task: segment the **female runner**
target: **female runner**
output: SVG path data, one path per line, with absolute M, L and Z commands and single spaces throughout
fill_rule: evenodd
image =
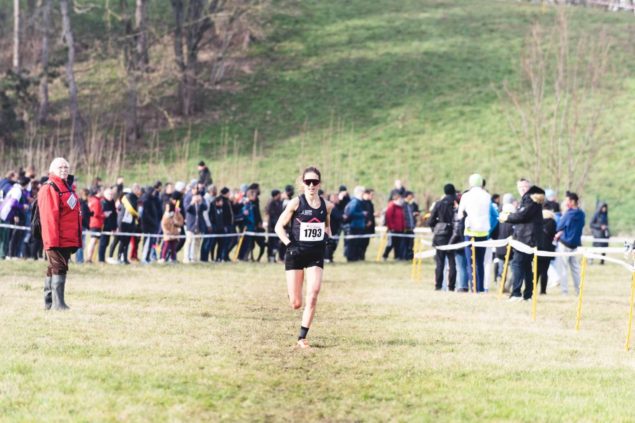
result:
M 307 286 L 305 304 L 297 346 L 303 349 L 310 348 L 306 338 L 315 313 L 317 298 L 322 284 L 325 244 L 331 235 L 330 222 L 330 215 L 333 205 L 327 202 L 318 195 L 321 178 L 320 171 L 314 167 L 308 167 L 302 174 L 304 193 L 290 201 L 277 222 L 275 229 L 276 234 L 286 246 L 285 265 L 288 294 L 290 305 L 295 309 L 299 309 L 302 305 L 302 290 L 305 271 L 307 275 Z M 288 235 L 284 227 L 291 223 L 291 231 Z

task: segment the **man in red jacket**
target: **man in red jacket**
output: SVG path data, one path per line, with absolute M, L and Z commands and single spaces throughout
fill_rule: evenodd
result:
M 398 235 L 404 234 L 405 228 L 404 201 L 400 193 L 394 192 L 392 196 L 392 200 L 388 205 L 385 214 L 385 224 L 389 233 L 388 238 L 388 243 L 383 254 L 383 259 L 386 260 L 389 255 L 391 250 L 394 249 L 394 253 L 395 259 L 400 260 L 404 259 L 404 238 Z M 393 236 L 392 234 L 397 234 L 397 236 Z
M 73 176 L 69 174 L 69 163 L 63 158 L 55 158 L 50 165 L 48 182 L 43 184 L 38 194 L 38 206 L 42 230 L 42 240 L 49 262 L 44 289 L 45 309 L 68 310 L 64 300 L 64 293 L 69 257 L 82 246 L 81 237 L 81 217 L 78 197 L 72 188 Z

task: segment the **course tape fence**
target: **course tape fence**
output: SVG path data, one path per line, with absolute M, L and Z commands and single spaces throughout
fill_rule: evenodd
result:
M 606 255 L 624 253 L 624 247 L 608 247 L 608 245 L 618 243 L 632 245 L 632 240 L 625 238 L 595 239 L 588 236 L 582 237 L 583 241 L 607 245 L 607 247 L 580 247 L 571 252 L 560 252 L 542 251 L 510 238 L 498 240 L 474 241 L 466 241 L 454 244 L 433 247 L 431 241 L 422 237 L 431 234 L 430 228 L 417 228 L 411 233 L 396 233 L 387 231 L 387 227 L 376 227 L 376 232 L 372 234 L 333 236 L 336 240 L 341 238 L 347 240 L 369 238 L 379 238 L 379 245 L 376 261 L 380 261 L 380 255 L 384 247 L 389 241 L 391 237 L 414 238 L 420 242 L 414 242 L 414 251 L 411 278 L 415 280 L 421 280 L 423 259 L 435 257 L 437 250 L 457 250 L 467 248 L 472 248 L 472 275 L 476 277 L 474 257 L 476 248 L 496 248 L 507 247 L 503 273 L 498 295 L 501 299 L 506 281 L 511 249 L 533 255 L 533 292 L 537 293 L 537 257 L 563 257 L 582 256 L 582 267 L 576 319 L 576 331 L 580 328 L 587 261 L 591 259 L 598 259 L 621 266 L 631 273 L 631 291 L 629 303 L 629 318 L 625 349 L 630 351 L 632 322 L 635 308 L 635 265 Z M 244 231 L 235 233 L 221 234 L 194 234 L 193 238 L 229 238 L 240 237 L 238 251 L 245 236 L 262 237 L 278 237 L 274 233 Z M 164 234 L 159 234 L 132 232 L 102 232 L 84 231 L 84 234 L 114 236 L 129 236 L 149 238 L 162 238 Z M 0 223 L 0 228 L 5 228 L 30 232 L 31 227 Z M 538 295 L 532 295 L 532 318 L 536 320 L 537 299 Z M 186 238 L 186 235 L 176 235 L 171 238 Z M 472 280 L 472 287 L 476 288 L 476 281 Z M 477 293 L 475 288 L 473 292 Z
M 419 238 L 423 235 L 432 233 L 431 228 L 415 228 L 411 233 L 389 232 L 385 226 L 377 226 L 373 234 L 356 234 L 336 235 L 331 238 L 336 239 L 358 239 L 387 237 L 404 238 Z M 269 232 L 260 232 L 244 231 L 224 234 L 215 233 L 197 234 L 192 235 L 193 238 L 226 238 L 246 236 L 261 237 L 269 237 L 278 238 L 277 234 Z M 97 231 L 84 230 L 83 234 L 98 235 L 129 236 L 149 238 L 161 238 L 165 235 L 161 233 L 126 232 L 112 231 Z M 632 241 L 628 238 L 618 237 L 607 239 L 598 239 L 587 236 L 582 236 L 583 241 L 588 242 L 611 244 L 621 244 Z M 30 232 L 30 227 L 3 223 L 0 223 L 0 228 L 4 228 L 13 229 Z M 443 249 L 452 249 L 463 248 L 469 244 L 464 242 L 443 247 L 437 246 L 434 248 Z M 187 235 L 171 235 L 171 239 L 186 239 Z M 507 245 L 507 240 L 488 240 L 487 242 L 502 242 L 501 246 Z M 623 248 L 614 248 L 611 252 L 615 253 L 622 252 Z M 432 242 L 424 239 L 423 241 L 427 246 L 432 246 Z
M 467 285 L 471 284 L 472 292 L 477 293 L 476 282 L 475 248 L 494 248 L 507 247 L 502 276 L 498 291 L 498 299 L 502 298 L 507 278 L 511 249 L 533 256 L 532 265 L 533 280 L 532 311 L 532 319 L 536 321 L 538 294 L 537 296 L 538 268 L 538 257 L 548 257 L 552 258 L 582 256 L 580 283 L 577 304 L 575 328 L 577 332 L 581 326 L 583 298 L 588 260 L 596 259 L 621 266 L 631 274 L 631 291 L 629 301 L 629 316 L 625 347 L 626 351 L 630 350 L 633 315 L 635 307 L 635 263 L 631 264 L 619 259 L 607 256 L 606 254 L 625 253 L 625 248 L 597 247 L 579 247 L 573 251 L 567 252 L 560 252 L 542 251 L 511 238 L 501 240 L 469 241 L 448 245 L 431 247 L 422 252 L 425 244 L 421 243 L 415 246 L 415 252 L 412 262 L 411 280 L 422 280 L 422 263 L 423 259 L 435 257 L 437 250 L 457 250 L 465 248 L 472 248 L 472 261 L 471 265 L 473 278 Z

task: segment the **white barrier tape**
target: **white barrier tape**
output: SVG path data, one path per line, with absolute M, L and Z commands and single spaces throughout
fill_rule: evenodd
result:
M 522 252 L 526 254 L 533 254 L 535 250 L 534 249 L 534 248 L 516 240 L 511 240 L 511 244 L 514 249 L 518 251 Z
M 635 266 L 629 264 L 621 260 L 600 255 L 592 253 L 585 253 L 584 256 L 588 258 L 602 260 L 623 266 L 625 269 L 631 272 L 635 272 Z
M 436 250 L 434 249 L 430 250 L 428 250 L 421 252 L 417 254 L 417 258 L 419 258 L 421 259 L 434 257 L 436 254 Z
M 495 248 L 502 247 L 506 247 L 510 240 L 511 239 L 502 239 L 500 240 L 494 240 L 478 241 L 474 243 L 475 247 L 490 247 Z
M 549 257 L 553 258 L 558 257 L 569 257 L 573 256 L 582 255 L 582 253 L 577 251 L 573 252 L 560 252 L 542 251 L 538 250 L 536 253 L 537 256 L 542 257 Z
M 442 246 L 435 246 L 434 248 L 441 250 L 455 250 L 462 249 L 472 244 L 468 241 L 465 241 L 460 243 L 455 244 L 451 244 Z
M 555 252 L 536 250 L 536 249 L 516 240 L 504 239 L 506 240 L 487 241 L 477 242 L 473 244 L 476 246 L 493 246 L 492 244 L 498 247 L 507 245 L 509 241 L 513 248 L 518 251 L 531 255 L 535 254 L 540 257 L 550 257 L 554 258 L 559 257 L 584 256 L 588 258 L 603 260 L 619 265 L 623 267 L 630 272 L 635 272 L 635 266 L 618 259 L 605 256 L 597 253 L 599 251 L 610 250 L 616 252 L 623 252 L 623 250 L 614 248 L 603 248 L 597 247 L 585 249 L 586 248 L 579 248 L 571 252 Z M 466 241 L 461 243 L 442 246 L 437 246 L 430 250 L 415 254 L 415 258 L 420 259 L 434 257 L 436 249 L 443 250 L 455 250 L 465 248 L 471 245 L 471 241 Z

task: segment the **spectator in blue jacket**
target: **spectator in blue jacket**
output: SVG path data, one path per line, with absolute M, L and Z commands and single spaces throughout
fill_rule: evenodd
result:
M 585 222 L 585 214 L 579 207 L 579 199 L 577 194 L 572 192 L 567 192 L 565 202 L 567 208 L 557 225 L 555 238 L 558 242 L 556 251 L 569 253 L 576 251 L 578 247 L 582 245 L 581 241 L 581 237 Z M 571 271 L 575 289 L 577 294 L 579 294 L 580 277 L 580 263 L 577 256 L 569 256 L 556 258 L 556 266 L 559 276 L 562 293 L 566 295 L 568 293 L 567 264 Z
M 346 206 L 344 210 L 344 219 L 350 224 L 350 234 L 354 236 L 363 235 L 365 231 L 366 215 L 363 205 L 363 195 L 365 190 L 363 186 L 357 186 L 354 190 L 354 196 Z M 360 238 L 354 238 L 349 240 L 348 247 L 346 250 L 347 261 L 351 262 L 361 260 L 363 253 L 363 240 Z

